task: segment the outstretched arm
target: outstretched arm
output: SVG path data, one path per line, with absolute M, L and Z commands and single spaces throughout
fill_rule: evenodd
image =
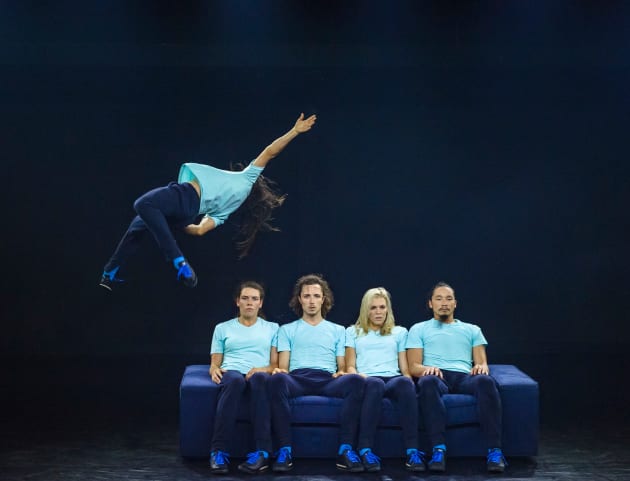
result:
M 254 161 L 254 165 L 261 167 L 265 167 L 269 161 L 278 155 L 296 136 L 309 130 L 315 123 L 316 119 L 316 115 L 312 115 L 304 120 L 304 114 L 302 113 L 291 130 L 275 140 L 262 151 Z

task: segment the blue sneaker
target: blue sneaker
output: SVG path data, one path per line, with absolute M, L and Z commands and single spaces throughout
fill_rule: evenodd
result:
M 487 457 L 487 468 L 488 472 L 495 473 L 500 473 L 504 472 L 505 468 L 508 464 L 500 448 L 494 448 L 489 450 Z
M 116 286 L 125 281 L 121 279 L 120 279 L 113 277 L 106 273 L 104 273 L 98 285 L 109 291 L 113 291 L 116 287 Z
M 220 450 L 212 451 L 210 455 L 210 464 L 211 472 L 215 474 L 223 474 L 228 473 L 229 458 L 229 454 Z
M 181 261 L 178 266 L 177 280 L 183 283 L 186 287 L 193 288 L 197 285 L 198 280 L 196 275 L 194 271 L 190 265 L 185 261 Z
M 291 453 L 288 448 L 281 448 L 276 454 L 276 460 L 273 465 L 271 469 L 275 472 L 285 472 L 290 471 L 293 467 L 293 463 Z
M 337 469 L 344 471 L 353 472 L 361 472 L 365 469 L 361 459 L 354 450 L 350 449 L 345 449 L 342 453 L 338 455 L 336 465 Z M 380 463 L 379 468 L 380 470 Z
M 417 450 L 413 450 L 408 456 L 405 464 L 405 468 L 410 471 L 417 472 L 421 472 L 426 471 L 425 460 L 425 452 Z
M 440 448 L 434 448 L 433 451 L 431 460 L 428 463 L 428 469 L 433 472 L 444 472 L 446 469 L 446 454 L 444 450 Z
M 238 468 L 241 471 L 251 474 L 256 474 L 261 473 L 265 471 L 269 468 L 269 461 L 268 454 L 264 451 L 257 451 L 248 453 L 247 460 L 239 465 Z
M 377 472 L 381 470 L 380 458 L 376 455 L 369 449 L 362 454 L 361 455 L 361 461 L 365 471 L 370 472 Z

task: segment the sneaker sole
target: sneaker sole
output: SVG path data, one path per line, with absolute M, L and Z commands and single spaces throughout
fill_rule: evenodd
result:
M 211 473 L 214 474 L 226 474 L 230 471 L 226 468 L 214 469 L 211 468 Z
M 342 471 L 349 472 L 364 472 L 365 470 L 364 466 L 359 466 L 351 468 L 348 467 L 344 465 L 336 464 L 336 468 Z
M 424 472 L 426 471 L 426 467 L 424 466 L 413 466 L 405 465 L 406 470 L 413 472 Z
M 272 470 L 274 472 L 287 472 L 293 469 L 293 464 L 292 464 L 289 466 L 273 467 Z
M 193 281 L 191 281 L 187 279 L 183 279 L 179 281 L 186 287 L 189 288 L 194 288 L 197 286 L 198 282 L 197 278 Z
M 446 471 L 445 467 L 435 467 L 429 466 L 429 471 L 434 472 L 444 472 Z
M 264 466 L 256 470 L 250 468 L 246 466 L 240 466 L 239 464 L 238 469 L 239 471 L 244 472 L 250 474 L 258 474 L 262 473 L 268 469 L 269 469 L 269 466 Z
M 107 290 L 111 292 L 113 291 L 111 287 L 103 283 L 99 283 L 99 286 L 102 287 Z

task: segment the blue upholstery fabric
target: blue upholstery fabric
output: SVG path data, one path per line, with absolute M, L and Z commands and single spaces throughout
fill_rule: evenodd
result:
M 490 365 L 490 372 L 498 384 L 503 406 L 503 450 L 507 456 L 535 456 L 538 450 L 539 406 L 538 383 L 512 365 Z M 218 388 L 211 380 L 208 374 L 208 365 L 191 365 L 186 368 L 180 386 L 180 454 L 185 457 L 207 457 L 209 453 Z M 337 439 L 341 399 L 316 396 L 303 396 L 291 400 L 291 419 L 294 443 L 293 452 L 296 457 L 335 457 L 338 443 Z M 472 395 L 444 395 L 447 412 L 447 443 L 449 456 L 485 456 L 485 443 L 477 420 L 476 401 Z M 390 400 L 385 398 L 374 451 L 382 457 L 403 457 L 404 451 L 397 409 Z M 248 406 L 245 400 L 241 403 L 232 445 L 228 450 L 234 457 L 243 457 L 253 448 L 253 444 Z M 421 448 L 427 448 L 421 422 L 419 427 Z

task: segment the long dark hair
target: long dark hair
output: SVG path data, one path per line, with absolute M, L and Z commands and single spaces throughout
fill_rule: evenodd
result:
M 238 252 L 238 260 L 247 256 L 254 242 L 259 231 L 270 232 L 281 230 L 271 225 L 273 210 L 284 203 L 286 195 L 276 192 L 276 183 L 260 174 L 251 190 L 250 194 L 238 210 L 239 219 L 235 239 Z M 242 164 L 236 164 L 232 166 L 232 170 L 241 170 L 244 168 Z

